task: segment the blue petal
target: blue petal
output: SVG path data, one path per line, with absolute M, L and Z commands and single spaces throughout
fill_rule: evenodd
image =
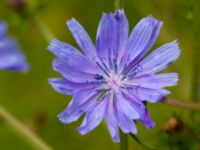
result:
M 151 119 L 147 110 L 147 109 L 143 103 L 144 102 L 142 102 L 137 98 L 135 97 L 131 94 L 126 92 L 125 95 L 124 95 L 129 102 L 134 109 L 135 107 L 135 110 L 139 113 L 140 117 L 140 118 L 136 120 L 138 120 L 142 122 L 142 123 L 146 125 L 147 128 L 152 128 L 155 124 Z
M 71 45 L 68 44 L 64 42 L 62 42 L 56 39 L 53 39 L 48 47 L 49 50 L 60 58 L 63 59 L 68 59 L 68 56 L 73 55 L 81 55 L 81 52 Z
M 141 100 L 143 101 L 147 101 L 153 103 L 157 102 L 157 101 L 161 100 L 161 98 L 169 94 L 170 94 L 170 92 L 166 90 L 162 89 L 155 89 L 157 90 L 153 89 L 145 88 L 137 86 L 134 86 L 128 90 L 130 94 L 134 95 L 135 96 Z
M 86 116 L 81 125 L 78 129 L 79 131 L 82 135 L 86 134 L 91 131 L 98 126 L 101 122 L 104 116 L 106 105 L 106 101 L 108 101 L 110 97 L 110 94 L 107 94 L 104 96 L 99 100 L 98 101 L 94 107 L 95 108 L 93 108 L 86 113 Z
M 155 122 L 152 121 L 150 117 L 150 115 L 147 109 L 145 109 L 145 112 L 139 121 L 146 125 L 147 128 L 153 128 L 155 126 Z
M 62 94 L 67 95 L 73 95 L 74 91 L 79 90 L 83 88 L 87 88 L 92 87 L 92 85 L 88 83 L 75 83 L 63 78 L 50 78 L 48 81 L 56 91 Z
M 130 119 L 139 119 L 140 117 L 139 113 L 135 110 L 135 108 L 131 106 L 131 104 L 127 101 L 128 100 L 124 98 L 120 92 L 119 92 L 117 93 L 116 94 L 116 106 L 118 109 L 120 111 Z
M 78 70 L 72 66 L 71 66 L 67 63 L 65 63 L 67 62 L 60 59 L 55 59 L 53 62 L 53 66 L 54 70 L 59 72 L 60 73 L 67 79 L 73 82 L 86 82 L 95 80 L 95 76 L 94 74 L 90 74 L 88 73 L 82 72 Z
M 84 112 L 86 112 L 94 107 L 96 103 L 95 104 L 97 97 L 98 99 L 98 94 L 96 93 L 91 89 L 81 89 L 83 90 L 79 90 L 74 93 L 74 96 L 70 103 L 64 111 L 58 115 L 59 120 L 66 124 L 76 121 Z
M 113 99 L 111 96 L 111 99 L 107 101 L 106 107 L 105 118 L 108 128 L 110 134 L 112 138 L 113 142 L 120 142 L 119 133 L 118 127 L 115 114 L 114 111 L 115 107 L 114 109 L 113 103 Z
M 137 134 L 137 129 L 135 124 L 133 120 L 130 119 L 119 111 L 117 112 L 116 113 L 117 121 L 119 126 L 124 133 L 128 133 Z
M 56 55 L 61 59 L 65 61 L 65 63 L 69 64 L 70 65 L 77 70 L 84 72 L 91 73 L 100 73 L 99 69 L 97 68 L 96 64 L 95 64 L 88 58 L 80 52 L 75 48 L 72 46 L 68 44 L 55 39 L 53 39 L 51 43 L 48 47 L 48 49 Z
M 148 56 L 143 60 L 139 63 L 140 69 L 141 67 L 141 72 L 150 73 L 155 73 L 165 69 L 166 68 L 178 58 L 180 54 L 180 50 L 176 41 L 173 41 L 173 42 L 166 44 L 157 49 Z
M 132 120 L 122 113 L 120 109 L 116 106 L 115 109 L 115 111 L 117 122 L 119 126 L 124 133 L 128 133 L 137 134 L 137 129 L 135 124 L 133 120 Z
M 149 16 L 147 17 L 142 19 L 134 28 L 129 38 L 128 43 L 127 49 L 128 51 L 125 55 L 127 54 L 127 61 L 131 62 L 130 63 L 127 69 L 129 70 L 131 68 L 144 56 L 153 45 L 155 42 L 159 34 L 161 27 L 163 23 L 155 19 L 151 16 Z
M 117 58 L 118 56 L 118 62 L 122 56 L 124 52 L 125 47 L 127 43 L 128 37 L 128 29 L 129 31 L 128 23 L 127 19 L 123 10 L 119 10 L 112 14 L 113 13 L 107 14 L 103 14 L 98 28 L 96 40 L 97 40 L 96 44 L 98 56 L 101 58 L 108 59 L 109 56 L 113 58 Z
M 94 58 L 92 57 L 96 56 L 96 49 L 92 41 L 87 33 L 81 25 L 73 18 L 71 20 L 67 22 L 67 25 L 69 29 L 74 37 L 77 43 L 86 56 L 91 57 L 89 58 Z
M 176 73 L 165 73 L 156 75 L 153 74 L 146 77 L 133 79 L 134 80 L 129 80 L 125 83 L 127 83 L 127 86 L 137 86 L 145 88 L 154 89 L 159 89 L 170 86 L 175 86 L 177 84 L 178 78 L 178 74 Z

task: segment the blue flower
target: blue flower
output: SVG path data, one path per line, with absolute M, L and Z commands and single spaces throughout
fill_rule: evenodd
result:
M 73 97 L 67 108 L 57 116 L 63 123 L 67 124 L 76 121 L 81 115 L 85 114 L 85 118 L 78 129 L 81 134 L 85 134 L 91 131 L 100 124 L 104 118 L 106 122 L 110 133 L 114 142 L 119 142 L 119 128 L 125 133 L 137 134 L 135 121 L 139 121 L 146 125 L 147 128 L 152 128 L 155 124 L 151 119 L 148 111 L 144 104 L 145 101 L 152 103 L 158 102 L 164 96 L 171 93 L 163 88 L 176 85 L 178 78 L 177 73 L 170 73 L 154 74 L 166 68 L 179 57 L 180 50 L 176 41 L 163 45 L 146 57 L 144 57 L 155 42 L 158 36 L 163 23 L 155 19 L 151 16 L 144 18 L 137 24 L 129 36 L 129 29 L 128 22 L 123 10 L 117 10 L 115 13 L 103 14 L 98 29 L 96 39 L 96 44 L 95 46 L 87 33 L 79 23 L 74 18 L 67 22 L 68 27 L 75 39 L 81 50 L 81 51 L 66 43 L 53 39 L 48 49 L 58 57 L 53 62 L 53 68 L 63 76 L 63 78 L 50 78 L 49 82 L 55 90 L 64 95 L 72 95 Z
M 20 50 L 18 44 L 15 40 L 16 39 L 10 38 L 12 37 L 7 36 L 7 26 L 5 22 L 0 21 L 0 69 L 3 70 L 20 71 L 26 71 L 30 68 L 29 67 L 25 60 L 25 56 L 23 54 Z

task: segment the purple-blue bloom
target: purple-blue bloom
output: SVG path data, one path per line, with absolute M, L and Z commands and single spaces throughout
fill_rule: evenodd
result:
M 0 70 L 20 71 L 27 71 L 29 68 L 28 64 L 26 62 L 24 54 L 21 52 L 18 44 L 15 39 L 12 38 L 7 35 L 7 26 L 5 22 L 1 21 L 0 22 Z
M 115 13 L 103 14 L 97 31 L 96 44 L 94 44 L 85 30 L 74 18 L 67 22 L 68 27 L 75 39 L 81 50 L 81 51 L 66 43 L 53 39 L 48 49 L 58 57 L 53 62 L 53 68 L 63 76 L 63 78 L 50 78 L 49 82 L 55 90 L 64 95 L 72 95 L 73 97 L 66 109 L 57 116 L 63 123 L 67 124 L 78 120 L 80 116 L 85 114 L 85 118 L 78 129 L 81 134 L 86 134 L 91 131 L 100 124 L 104 118 L 114 142 L 119 142 L 119 128 L 125 133 L 137 134 L 137 129 L 134 121 L 139 121 L 146 125 L 147 128 L 152 128 L 155 124 L 151 119 L 148 111 L 144 104 L 145 101 L 152 103 L 158 102 L 164 96 L 171 93 L 163 88 L 167 87 L 177 85 L 178 77 L 177 73 L 166 73 L 156 74 L 167 67 L 179 57 L 180 50 L 176 41 L 168 43 L 158 48 L 148 56 L 144 57 L 155 42 L 158 36 L 163 23 L 157 20 L 151 16 L 141 19 L 129 35 L 129 25 L 125 14 L 123 10 L 117 10 Z

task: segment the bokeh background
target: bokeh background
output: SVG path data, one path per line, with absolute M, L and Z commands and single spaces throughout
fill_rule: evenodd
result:
M 4 71 L 0 71 L 0 103 L 5 107 L 16 117 L 20 120 L 54 149 L 57 150 L 114 150 L 119 149 L 119 144 L 113 143 L 107 130 L 103 123 L 88 135 L 82 136 L 76 130 L 82 119 L 77 122 L 67 125 L 62 124 L 56 117 L 66 106 L 71 98 L 61 95 L 54 91 L 46 80 L 51 77 L 59 77 L 59 74 L 53 72 L 51 64 L 54 57 L 47 49 L 48 43 L 33 22 L 34 15 L 38 17 L 43 23 L 54 35 L 54 37 L 77 46 L 72 36 L 66 27 L 66 20 L 74 17 L 84 26 L 94 41 L 96 31 L 102 12 L 107 12 L 114 11 L 114 0 L 29 0 L 25 1 L 26 11 L 20 10 L 24 7 L 19 7 L 15 10 L 10 6 L 8 0 L 1 0 L 0 9 L 0 19 L 5 20 L 9 26 L 9 34 L 16 38 L 20 44 L 22 50 L 26 53 L 28 62 L 31 66 L 31 70 L 26 74 Z M 180 77 L 179 85 L 169 89 L 173 92 L 169 97 L 187 101 L 191 100 L 193 64 L 199 57 L 193 55 L 200 38 L 195 34 L 197 33 L 195 25 L 196 20 L 195 15 L 196 4 L 194 1 L 178 0 L 125 0 L 125 9 L 129 22 L 130 30 L 142 18 L 150 14 L 159 19 L 165 22 L 154 48 L 160 46 L 165 43 L 178 39 L 181 50 L 181 55 L 179 59 L 166 70 L 163 72 L 178 72 Z M 200 144 L 196 143 L 192 144 L 189 139 L 193 139 L 200 136 L 200 132 L 187 134 L 188 120 L 188 116 L 193 112 L 183 109 L 177 108 L 163 104 L 147 104 L 152 118 L 156 122 L 156 127 L 149 131 L 143 124 L 138 123 L 138 137 L 143 143 L 153 145 L 159 150 L 177 149 L 181 149 L 177 144 L 182 145 L 182 149 L 191 149 L 197 150 L 200 149 Z M 0 150 L 28 150 L 33 148 L 29 144 L 18 135 L 2 120 L 0 120 Z M 187 130 L 173 133 L 166 133 L 165 127 L 167 120 L 174 116 L 182 121 L 181 130 Z M 144 148 L 129 136 L 129 149 L 143 150 Z M 191 129 L 196 131 L 200 129 L 191 127 Z M 31 14 L 26 16 L 25 12 Z

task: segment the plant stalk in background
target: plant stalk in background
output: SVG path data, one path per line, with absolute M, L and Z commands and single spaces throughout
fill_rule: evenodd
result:
M 5 122 L 7 124 L 11 127 L 11 129 L 15 131 L 15 133 L 26 141 L 35 149 L 38 150 L 54 150 L 44 142 L 35 134 L 28 128 L 24 125 L 7 111 L 5 108 L 0 105 L 0 116 Z
M 120 140 L 121 138 L 120 145 L 120 150 L 128 150 L 128 138 L 127 134 L 124 134 L 120 129 Z
M 192 101 L 196 102 L 200 102 L 200 46 L 199 42 L 195 42 L 194 48 L 193 50 L 192 73 L 191 91 L 190 93 L 191 93 L 190 97 Z M 198 0 L 194 0 L 193 4 L 194 4 L 194 22 L 194 41 L 200 41 L 200 20 L 199 16 L 200 12 L 200 1 Z
M 124 7 L 124 1 L 126 0 L 115 0 L 115 7 L 116 11 L 118 9 L 120 9 Z

